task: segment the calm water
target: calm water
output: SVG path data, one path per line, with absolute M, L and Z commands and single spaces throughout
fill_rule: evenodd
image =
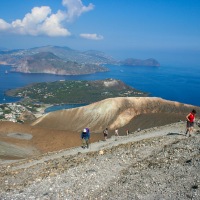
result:
M 121 80 L 127 84 L 137 89 L 148 92 L 153 96 L 160 97 L 169 100 L 178 101 L 184 103 L 200 106 L 200 66 L 192 66 L 178 67 L 172 66 L 150 67 L 142 67 L 120 66 L 106 65 L 110 70 L 109 72 L 99 73 L 89 75 L 67 76 L 62 76 L 46 74 L 34 74 L 12 73 L 8 71 L 11 69 L 9 66 L 0 66 L 0 103 L 4 103 L 15 102 L 19 100 L 18 98 L 13 98 L 5 96 L 5 90 L 21 87 L 35 82 L 47 82 L 61 80 L 100 80 L 108 78 L 112 78 Z M 4 73 L 7 69 L 8 73 Z

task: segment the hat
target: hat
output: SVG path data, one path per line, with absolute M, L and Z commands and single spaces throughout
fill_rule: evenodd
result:
M 83 132 L 86 133 L 88 131 L 85 129 L 83 129 Z

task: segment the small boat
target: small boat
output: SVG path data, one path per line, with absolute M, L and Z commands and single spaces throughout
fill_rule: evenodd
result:
M 6 70 L 5 73 L 6 74 L 9 72 Z

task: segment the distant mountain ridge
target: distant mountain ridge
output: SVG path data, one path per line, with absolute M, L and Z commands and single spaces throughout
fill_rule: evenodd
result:
M 74 75 L 85 74 L 89 74 L 97 72 L 103 72 L 108 71 L 108 69 L 102 66 L 95 64 L 87 63 L 89 64 L 83 64 L 68 60 L 64 60 L 54 54 L 50 52 L 41 52 L 28 56 L 26 56 L 18 61 L 17 60 L 16 67 L 11 70 L 16 72 L 31 73 L 47 73 L 61 75 Z
M 160 66 L 160 64 L 154 59 L 141 60 L 137 59 L 130 58 L 123 61 L 119 61 L 106 54 L 103 52 L 94 50 L 82 51 L 74 50 L 68 47 L 50 46 L 45 46 L 41 47 L 37 47 L 28 49 L 8 50 L 0 50 L 0 64 L 6 64 L 14 66 L 13 71 L 17 72 L 30 73 L 48 73 L 62 75 L 71 75 L 90 74 L 92 73 L 108 71 L 108 70 L 103 64 L 123 65 L 140 66 Z
M 19 60 L 27 56 L 30 56 L 38 53 L 47 52 L 53 53 L 53 54 L 66 61 L 72 61 L 83 64 L 83 63 L 92 64 L 107 64 L 116 63 L 116 60 L 110 56 L 109 56 L 104 53 L 99 51 L 93 50 L 82 52 L 83 51 L 74 50 L 68 47 L 50 46 L 45 46 L 41 47 L 38 47 L 27 49 L 12 50 L 0 51 L 0 61 L 3 59 L 8 61 L 9 63 L 9 57 L 11 56 L 15 58 L 17 60 Z

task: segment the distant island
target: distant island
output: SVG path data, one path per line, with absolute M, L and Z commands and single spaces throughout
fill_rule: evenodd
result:
M 152 58 L 143 60 L 139 59 L 128 58 L 123 61 L 120 61 L 121 66 L 122 65 L 137 66 L 152 66 L 159 67 L 160 65 L 160 63 L 156 60 Z
M 66 61 L 62 59 L 50 52 L 41 52 L 33 55 L 27 56 L 26 56 L 18 61 L 15 68 L 12 69 L 13 72 L 32 73 L 45 73 L 61 75 L 72 75 L 89 74 L 99 72 L 103 72 L 108 71 L 108 69 L 98 64 L 84 63 L 81 64 L 74 61 Z
M 105 99 L 115 97 L 141 97 L 148 96 L 148 93 L 143 92 L 135 89 L 127 85 L 120 80 L 110 79 L 105 80 L 89 81 L 68 81 L 62 80 L 54 82 L 50 82 L 38 83 L 27 86 L 22 88 L 10 90 L 6 92 L 6 95 L 20 97 L 24 99 L 28 99 L 32 101 L 32 102 L 36 102 L 48 104 L 76 104 L 83 103 L 87 104 L 91 103 Z
M 74 50 L 68 47 L 50 46 L 45 46 L 43 47 L 39 47 L 27 49 L 5 50 L 0 50 L 0 65 L 12 65 L 12 72 L 31 73 L 45 73 L 61 75 L 73 75 L 90 74 L 98 72 L 105 72 L 109 69 L 104 65 L 108 64 L 117 65 L 143 66 L 160 66 L 159 62 L 152 58 L 144 60 L 129 58 L 122 61 L 119 61 L 107 55 L 103 52 L 94 50 L 85 51 L 81 52 L 81 51 Z

